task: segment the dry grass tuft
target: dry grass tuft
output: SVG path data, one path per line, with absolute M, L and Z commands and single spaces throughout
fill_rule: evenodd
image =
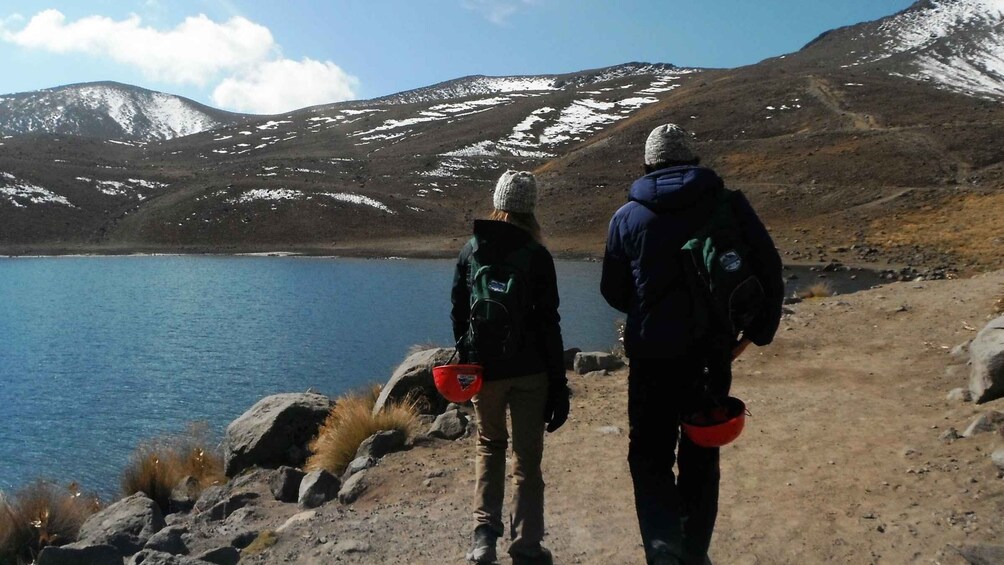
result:
M 15 565 L 32 563 L 43 548 L 50 545 L 59 546 L 76 541 L 79 530 L 84 521 L 101 507 L 100 501 L 94 495 L 83 495 L 75 484 L 64 488 L 48 482 L 38 481 L 21 489 L 10 500 L 0 492 L 0 563 Z
M 276 544 L 278 540 L 277 534 L 271 530 L 264 530 L 245 548 L 241 552 L 242 556 L 251 556 L 259 554 Z
M 210 485 L 225 482 L 222 457 L 208 443 L 208 426 L 204 424 L 192 424 L 186 433 L 157 439 L 140 445 L 133 454 L 129 464 L 123 472 L 121 483 L 123 494 L 127 496 L 141 492 L 156 502 L 164 513 L 170 512 L 169 504 L 171 491 L 188 475 L 196 480 L 195 496 Z
M 828 283 L 824 282 L 818 282 L 798 292 L 798 297 L 803 299 L 824 298 L 833 296 L 834 292 Z
M 380 390 L 378 385 L 366 391 L 346 394 L 336 400 L 336 404 L 319 430 L 318 436 L 311 441 L 309 448 L 312 453 L 306 464 L 306 470 L 324 469 L 336 475 L 340 475 L 352 460 L 360 444 L 367 438 L 379 431 L 397 429 L 412 437 L 419 427 L 418 411 L 415 402 L 411 400 L 398 403 L 390 403 L 382 410 L 374 415 L 373 409 Z

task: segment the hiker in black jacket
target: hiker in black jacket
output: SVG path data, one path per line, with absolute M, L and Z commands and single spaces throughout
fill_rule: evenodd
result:
M 513 490 L 510 511 L 510 553 L 514 564 L 550 564 L 552 559 L 549 551 L 541 545 L 544 532 L 544 483 L 541 472 L 544 431 L 553 432 L 565 422 L 569 409 L 569 391 L 565 374 L 558 310 L 559 300 L 553 258 L 541 243 L 540 228 L 535 217 L 536 183 L 532 173 L 508 171 L 498 180 L 493 199 L 495 209 L 487 220 L 475 220 L 473 237 L 460 252 L 453 283 L 451 320 L 462 363 L 475 362 L 482 365 L 484 383 L 473 400 L 477 422 L 476 496 L 474 542 L 466 559 L 476 563 L 494 563 L 496 559 L 496 541 L 503 533 L 502 511 L 505 483 L 507 442 L 506 411 L 508 406 L 512 424 L 513 464 Z M 527 289 L 522 307 L 519 340 L 513 347 L 516 352 L 497 358 L 478 358 L 485 344 L 475 344 L 471 331 L 472 262 L 478 265 L 506 264 L 516 268 Z
M 733 212 L 745 242 L 754 250 L 756 274 L 765 290 L 766 304 L 737 341 L 698 337 L 693 298 L 681 268 L 680 247 L 711 218 L 723 182 L 713 170 L 700 166 L 690 135 L 672 123 L 653 129 L 645 144 L 645 175 L 632 184 L 628 202 L 617 211 L 611 220 L 602 269 L 601 292 L 610 305 L 627 314 L 624 343 L 629 362 L 629 463 L 635 494 L 636 508 L 648 564 L 709 564 L 707 555 L 717 514 L 719 483 L 719 448 L 701 448 L 680 433 L 680 418 L 703 409 L 709 398 L 727 397 L 731 384 L 731 363 L 751 343 L 761 346 L 771 343 L 778 326 L 784 290 L 780 258 L 766 229 L 741 193 L 733 195 Z M 678 462 L 679 478 L 674 477 L 673 464 Z

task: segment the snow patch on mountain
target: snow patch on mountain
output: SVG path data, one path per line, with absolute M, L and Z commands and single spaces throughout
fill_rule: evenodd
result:
M 0 198 L 8 202 L 16 208 L 25 208 L 31 204 L 56 204 L 74 208 L 76 207 L 64 197 L 54 193 L 46 188 L 32 184 L 24 180 L 20 180 L 12 174 L 5 172 L 0 172 Z
M 236 198 L 227 201 L 232 204 L 246 204 L 258 201 L 268 201 L 277 202 L 281 201 L 314 200 L 314 196 L 320 196 L 344 203 L 371 207 L 390 214 L 396 213 L 383 203 L 373 198 L 353 193 L 331 192 L 324 192 L 308 195 L 302 191 L 283 188 L 275 189 L 254 189 L 246 191 Z
M 882 22 L 875 32 L 885 39 L 877 51 L 863 55 L 851 66 L 881 61 L 900 54 L 913 54 L 913 71 L 893 74 L 921 80 L 933 81 L 953 90 L 976 96 L 1004 97 L 1004 0 L 930 0 L 925 4 L 900 13 Z

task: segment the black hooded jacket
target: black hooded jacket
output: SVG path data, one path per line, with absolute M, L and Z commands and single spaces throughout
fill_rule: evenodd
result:
M 616 212 L 611 220 L 602 271 L 601 292 L 609 304 L 627 315 L 624 341 L 628 357 L 657 358 L 682 356 L 691 353 L 695 346 L 695 323 L 691 297 L 678 258 L 679 248 L 709 219 L 714 207 L 716 191 L 723 187 L 723 180 L 711 169 L 694 166 L 681 166 L 653 172 L 635 181 L 630 190 L 629 201 Z M 742 193 L 734 197 L 734 210 L 746 242 L 753 247 L 757 257 L 756 270 L 766 293 L 767 305 L 744 335 L 758 346 L 770 344 L 778 327 L 784 291 L 781 260 L 767 231 Z
M 521 352 L 508 359 L 483 363 L 485 380 L 496 380 L 545 372 L 552 381 L 565 381 L 563 346 L 558 313 L 559 299 L 553 258 L 545 247 L 535 242 L 528 232 L 514 225 L 500 221 L 478 220 L 474 224 L 474 237 L 461 250 L 456 267 L 451 295 L 452 303 L 451 317 L 454 336 L 461 349 L 461 359 L 466 360 L 469 354 L 464 348 L 462 337 L 468 332 L 470 311 L 470 257 L 476 253 L 480 263 L 485 264 L 495 262 L 515 250 L 528 246 L 532 249 L 529 271 L 532 306 L 526 320 L 526 332 Z

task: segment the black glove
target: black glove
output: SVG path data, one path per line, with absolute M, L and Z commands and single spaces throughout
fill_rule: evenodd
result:
M 570 391 L 566 382 L 563 378 L 562 380 L 553 380 L 549 383 L 547 399 L 545 407 L 544 419 L 547 424 L 546 429 L 547 432 L 553 432 L 560 428 L 566 421 L 569 413 L 570 405 L 569 401 Z

